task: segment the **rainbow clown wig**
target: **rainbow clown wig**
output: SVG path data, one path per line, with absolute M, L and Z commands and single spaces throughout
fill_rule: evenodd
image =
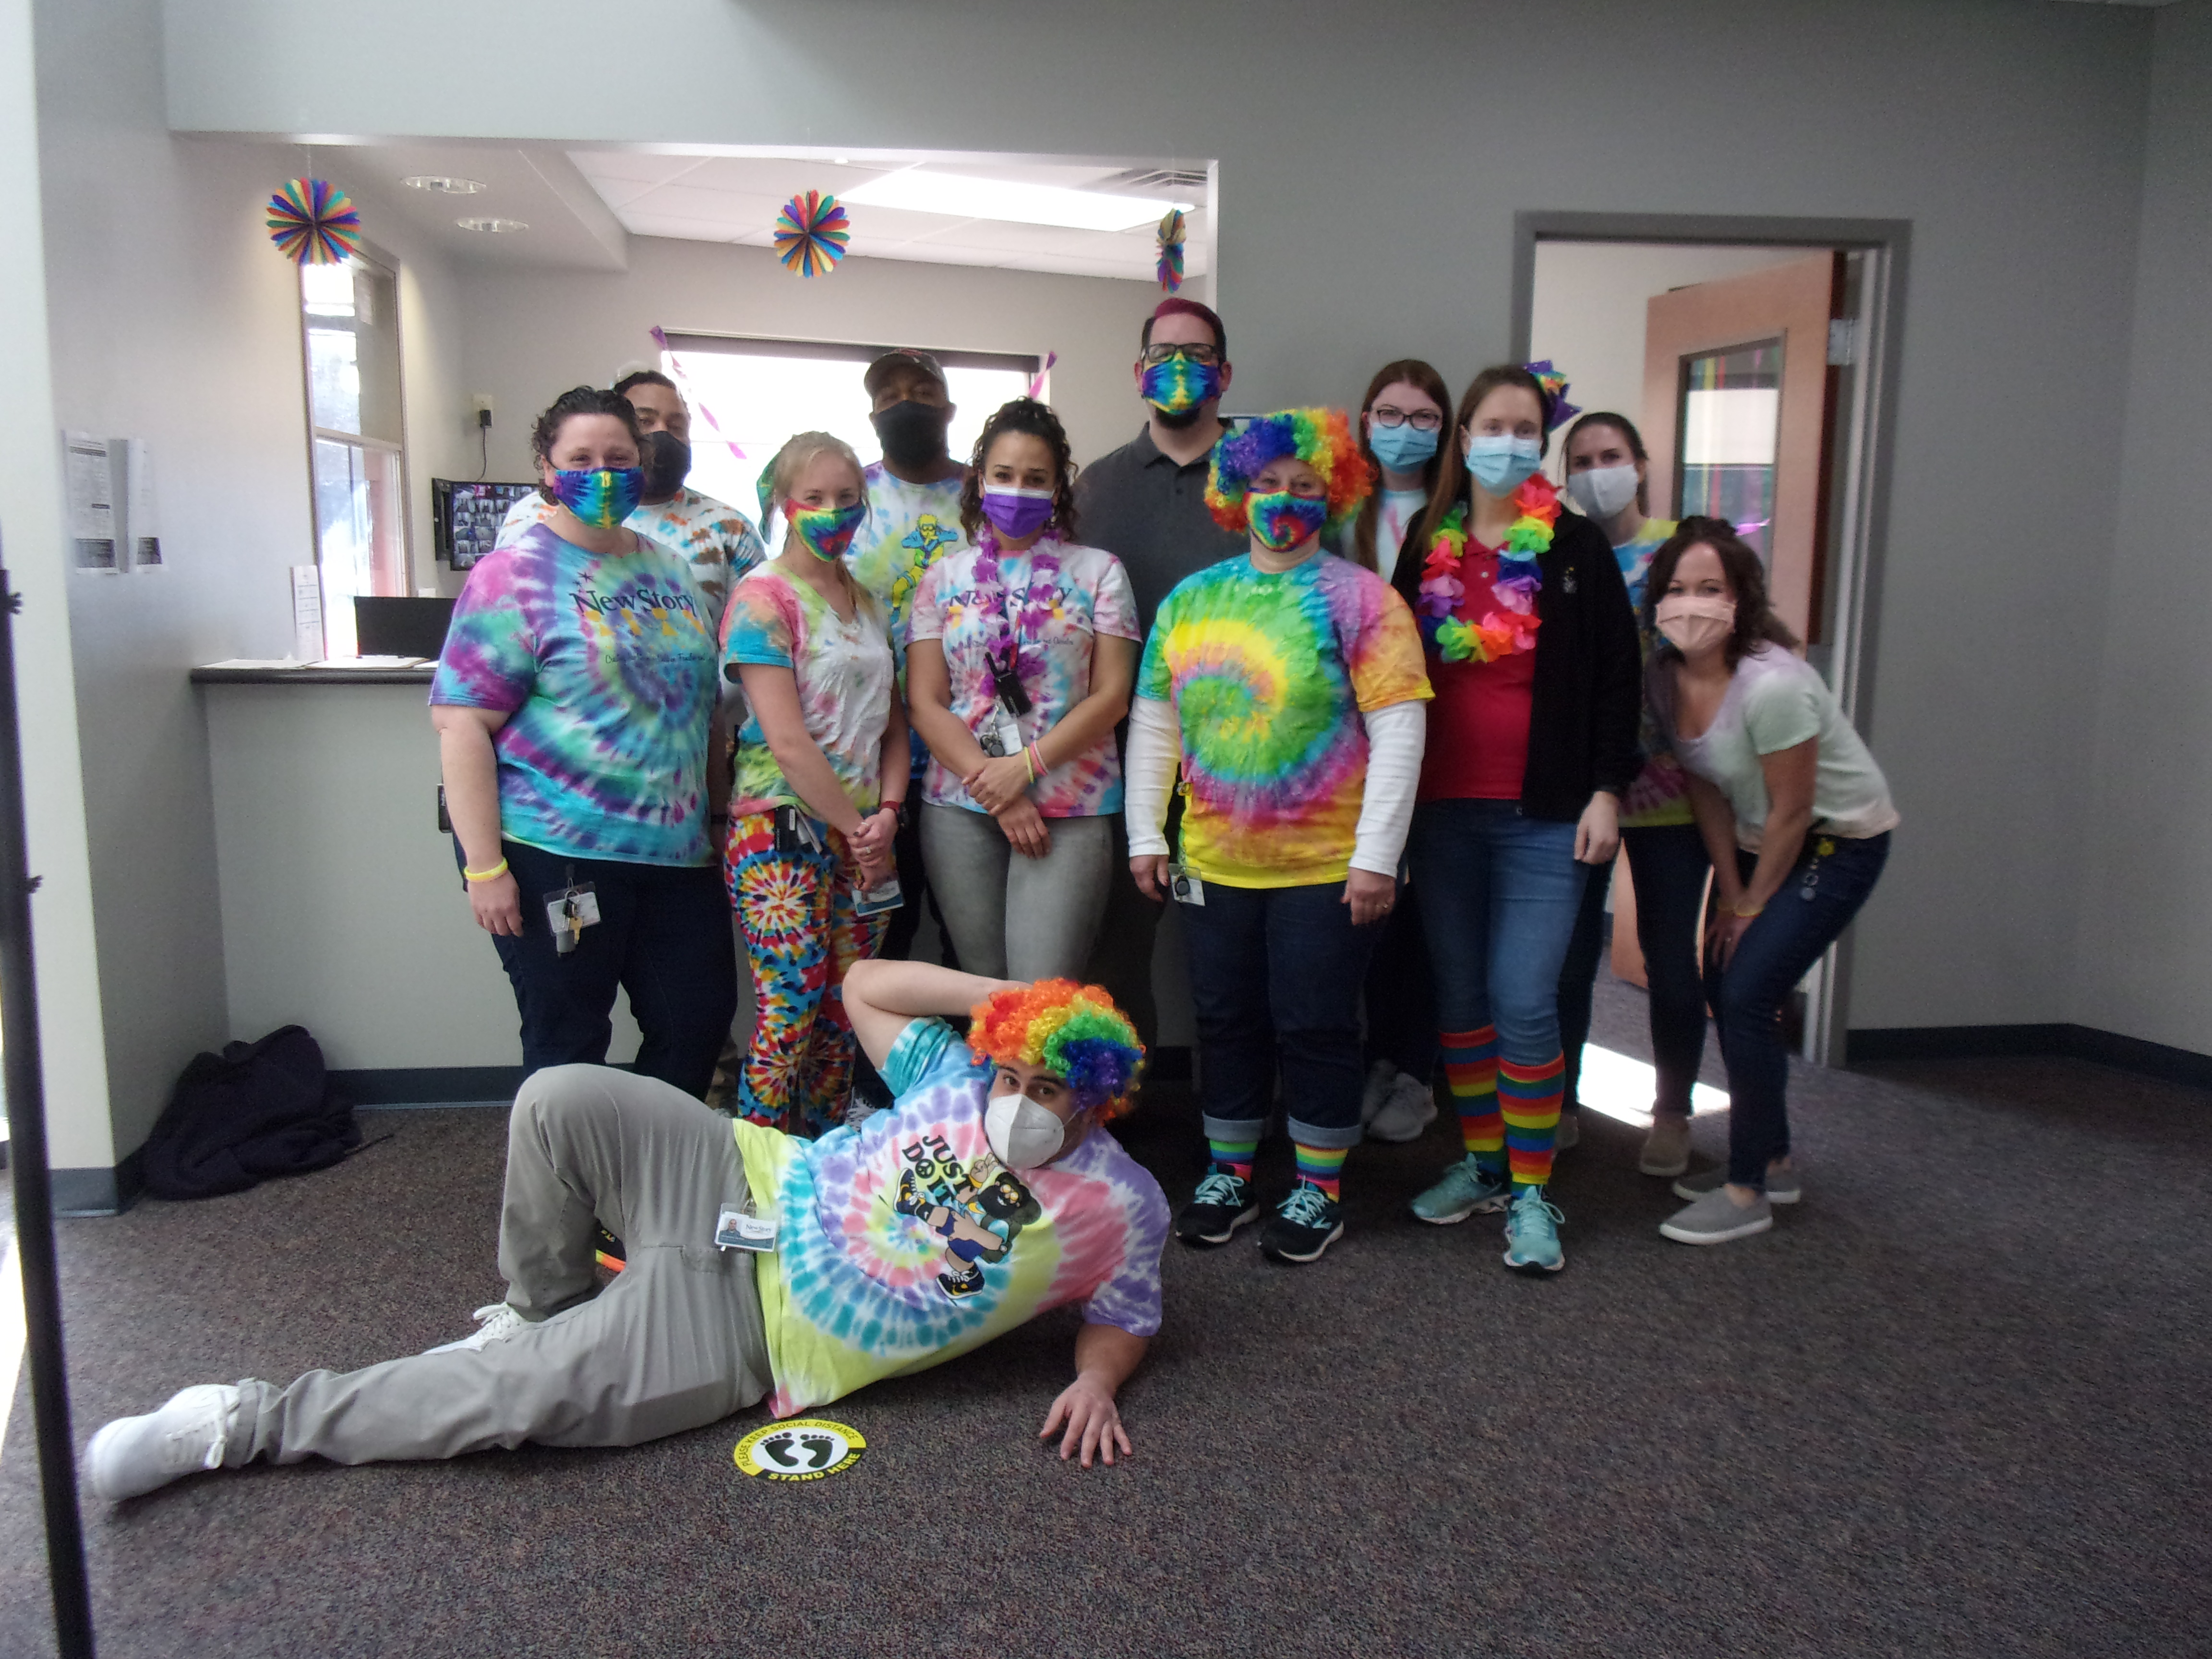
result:
M 1111 1119 L 1132 1107 L 1145 1053 L 1133 1025 L 1103 988 L 1056 977 L 998 993 L 974 1006 L 968 1043 L 977 1060 L 1042 1066 L 1066 1079 L 1081 1109 L 1102 1108 L 1102 1117 Z
M 1252 482 L 1272 462 L 1289 455 L 1310 465 L 1324 480 L 1328 523 L 1333 527 L 1347 520 L 1372 490 L 1372 469 L 1360 452 L 1346 413 L 1342 410 L 1313 408 L 1286 410 L 1259 416 L 1223 436 L 1213 449 L 1206 501 L 1214 518 L 1225 529 L 1241 532 L 1248 528 L 1246 498 Z

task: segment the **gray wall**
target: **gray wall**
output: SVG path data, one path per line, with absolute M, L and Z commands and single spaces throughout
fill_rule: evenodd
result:
M 1861 927 L 1851 1023 L 1865 1027 L 2066 1018 L 2094 708 L 2062 664 L 2103 626 L 2103 589 L 2078 578 L 2112 544 L 2125 350 L 2153 20 L 2141 9 L 1986 0 L 1691 0 L 1662 8 L 1615 0 L 1388 5 L 1349 23 L 1340 5 L 1291 0 L 1257 18 L 1246 8 L 958 0 L 923 7 L 864 0 L 670 0 L 655 11 L 656 97 L 592 98 L 571 46 L 599 15 L 574 0 L 454 8 L 430 0 L 283 9 L 236 0 L 169 0 L 171 118 L 188 130 L 909 146 L 1220 160 L 1219 293 L 1246 404 L 1353 397 L 1375 362 L 1415 351 L 1460 382 L 1508 344 L 1512 213 L 1522 208 L 1900 217 L 1915 224 L 1872 738 L 1907 816 L 1890 877 Z M 1397 142 L 1407 122 L 1432 124 L 1426 156 Z M 1160 73 L 1165 51 L 1195 74 Z
M 2055 615 L 2075 614 L 2094 588 L 2104 589 L 2106 615 L 2095 736 L 2095 766 L 2085 816 L 2093 854 L 2075 966 L 2075 1019 L 2093 1026 L 2200 1052 L 2212 1048 L 2212 860 L 2205 833 L 2212 811 L 2212 661 L 2205 627 L 2212 600 L 2212 533 L 2204 503 L 2212 458 L 2212 309 L 2205 288 L 2212 266 L 2212 3 L 2192 0 L 2159 12 L 2128 386 L 2124 471 L 2110 567 L 2089 560 L 2043 596 Z M 2076 685 L 2094 658 L 2063 648 L 2052 667 Z

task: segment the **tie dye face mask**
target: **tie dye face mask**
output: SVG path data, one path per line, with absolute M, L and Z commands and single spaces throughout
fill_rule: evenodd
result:
M 845 507 L 808 508 L 793 501 L 786 501 L 785 514 L 791 528 L 811 553 L 826 562 L 844 556 L 867 511 L 865 501 Z
M 1145 367 L 1139 392 L 1144 400 L 1170 416 L 1186 414 L 1221 393 L 1220 372 L 1218 365 L 1196 363 L 1179 356 Z
M 1264 494 L 1254 493 L 1247 496 L 1248 518 L 1253 534 L 1261 545 L 1275 552 L 1288 552 L 1319 533 L 1327 520 L 1328 505 L 1325 497 L 1299 495 L 1285 491 Z
M 622 525 L 638 505 L 643 495 L 645 476 L 641 466 L 620 469 L 556 470 L 551 491 L 562 506 L 587 526 L 609 529 Z

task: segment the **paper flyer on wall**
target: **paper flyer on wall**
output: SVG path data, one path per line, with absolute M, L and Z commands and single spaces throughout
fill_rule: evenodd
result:
M 73 561 L 77 569 L 98 572 L 120 571 L 113 469 L 109 441 L 72 430 L 65 434 L 65 480 Z
M 111 441 L 111 447 L 119 441 L 125 483 L 122 493 L 125 507 L 123 531 L 129 550 L 128 568 L 134 572 L 165 568 L 154 471 L 149 446 L 144 439 Z
M 319 566 L 309 564 L 289 567 L 293 605 L 294 630 L 293 656 L 304 664 L 323 659 L 325 650 L 322 597 Z

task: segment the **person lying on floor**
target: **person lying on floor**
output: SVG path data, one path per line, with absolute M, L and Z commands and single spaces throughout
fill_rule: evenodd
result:
M 853 1027 L 897 1098 L 891 1108 L 810 1141 L 715 1114 L 666 1082 L 596 1065 L 550 1066 L 525 1081 L 511 1115 L 498 1261 L 510 1288 L 462 1340 L 346 1374 L 313 1370 L 283 1389 L 257 1380 L 186 1388 L 154 1413 L 109 1422 L 90 1441 L 86 1461 L 94 1492 L 111 1502 L 149 1492 L 191 1471 L 321 1456 L 339 1463 L 450 1457 L 496 1445 L 628 1446 L 713 1423 L 765 1397 L 779 1418 L 827 1403 L 876 1380 L 939 1364 L 1057 1305 L 1081 1304 L 1073 1381 L 1054 1401 L 1040 1433 L 1087 1467 L 1130 1450 L 1115 1400 L 1161 1322 L 1159 1262 L 1170 1217 L 1161 1188 L 1103 1126 L 1130 1105 L 1144 1055 L 1133 1026 L 1102 990 L 1064 980 L 1004 982 L 912 962 L 859 963 L 843 988 Z M 749 1199 L 753 1216 L 776 1227 L 772 1254 L 717 1247 Z M 592 1244 L 596 1220 L 627 1242 L 627 1269 L 597 1290 Z M 972 1012 L 964 1043 L 942 1017 Z

